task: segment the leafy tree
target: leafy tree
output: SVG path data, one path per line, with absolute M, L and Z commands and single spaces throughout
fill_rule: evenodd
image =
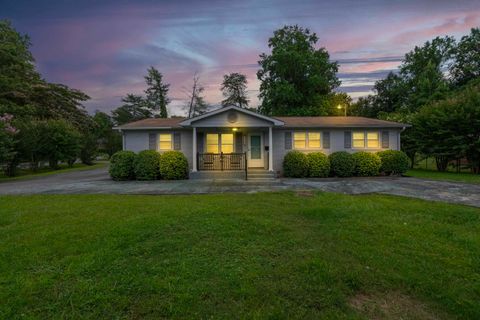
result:
M 455 49 L 455 58 L 451 66 L 450 71 L 453 84 L 457 86 L 465 85 L 472 80 L 480 77 L 480 28 L 473 28 L 469 35 L 463 36 Z
M 114 127 L 114 123 L 111 117 L 107 114 L 103 112 L 96 111 L 93 118 L 96 124 L 95 137 L 96 135 L 99 151 L 102 152 L 107 153 L 110 157 L 116 152 L 122 149 L 122 139 L 120 134 L 118 131 L 111 129 Z
M 18 130 L 12 126 L 11 122 L 13 115 L 6 115 L 0 116 L 0 165 L 5 165 L 8 170 L 9 165 L 16 155 L 15 144 L 16 146 L 16 138 L 15 136 Z M 6 171 L 7 174 L 10 175 L 7 169 Z
M 151 66 L 148 70 L 148 74 L 145 78 L 148 87 L 145 91 L 146 95 L 146 100 L 147 104 L 154 112 L 159 113 L 155 115 L 161 118 L 168 118 L 167 109 L 166 107 L 170 101 L 167 95 L 168 95 L 169 87 L 171 85 L 163 83 L 163 76 L 158 70 Z
M 44 159 L 48 159 L 49 165 L 52 169 L 58 169 L 58 161 L 64 161 L 70 164 L 74 162 L 77 158 L 81 148 L 80 140 L 82 135 L 70 124 L 64 120 L 47 120 L 40 122 L 40 156 Z
M 127 96 L 122 99 L 123 105 L 120 107 L 112 111 L 112 118 L 116 125 L 120 125 L 134 121 L 152 117 L 152 113 L 148 107 L 146 101 L 140 96 L 132 94 L 127 94 Z
M 338 68 L 338 63 L 330 61 L 329 54 L 325 48 L 315 49 L 318 39 L 317 35 L 309 30 L 296 26 L 287 26 L 275 31 L 273 37 L 269 39 L 268 44 L 272 54 L 261 54 L 259 63 L 261 68 L 257 73 L 257 77 L 261 81 L 259 97 L 262 101 L 259 109 L 262 113 L 270 115 L 316 115 L 328 113 L 321 109 L 322 101 L 328 99 L 328 95 L 341 84 L 336 75 Z
M 249 102 L 246 91 L 247 89 L 247 80 L 245 75 L 238 73 L 229 73 L 231 74 L 225 75 L 221 87 L 222 92 L 225 99 L 221 103 L 223 108 L 224 107 L 233 105 L 242 108 L 247 108 Z
M 191 91 L 188 95 L 189 102 L 187 106 L 188 112 L 188 119 L 202 114 L 206 112 L 208 108 L 208 104 L 205 101 L 202 95 L 204 88 L 199 82 L 199 77 L 196 73 L 193 78 L 193 83 Z

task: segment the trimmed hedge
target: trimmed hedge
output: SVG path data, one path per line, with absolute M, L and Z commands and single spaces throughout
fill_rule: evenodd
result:
M 328 158 L 324 153 L 320 152 L 313 152 L 307 154 L 307 159 L 309 170 L 309 176 L 312 177 L 328 177 L 328 176 L 330 172 L 330 162 Z
M 161 156 L 157 151 L 151 150 L 145 150 L 138 153 L 134 163 L 134 172 L 137 180 L 154 180 L 160 177 L 160 161 Z
M 386 151 L 381 151 L 377 153 L 381 160 L 381 166 L 380 171 L 388 175 L 392 174 L 397 175 L 405 173 L 409 169 L 409 165 L 410 161 L 408 157 L 404 152 L 396 150 L 384 150 Z
M 352 156 L 354 160 L 355 164 L 355 174 L 358 176 L 374 176 L 378 175 L 381 167 L 381 158 L 376 154 L 362 151 L 353 154 Z
M 290 151 L 285 155 L 283 163 L 284 175 L 287 177 L 292 177 L 296 178 L 307 177 L 309 173 L 309 169 L 308 160 L 306 154 L 298 151 Z
M 137 156 L 134 152 L 130 151 L 119 151 L 112 155 L 110 162 L 109 172 L 112 179 L 117 181 L 124 180 L 130 180 L 135 178 L 134 167 L 134 163 Z
M 345 151 L 339 151 L 333 153 L 329 155 L 329 159 L 331 168 L 332 175 L 340 177 L 349 177 L 353 175 L 355 170 L 355 162 L 351 154 Z
M 188 174 L 189 170 L 188 165 L 188 160 L 182 152 L 176 151 L 168 151 L 161 154 L 160 169 L 160 175 L 162 179 L 171 180 L 175 180 L 188 179 Z

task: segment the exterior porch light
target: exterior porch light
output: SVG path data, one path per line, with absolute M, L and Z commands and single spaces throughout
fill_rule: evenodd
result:
M 238 128 L 234 127 L 235 128 L 232 128 L 233 133 L 234 132 L 238 131 Z

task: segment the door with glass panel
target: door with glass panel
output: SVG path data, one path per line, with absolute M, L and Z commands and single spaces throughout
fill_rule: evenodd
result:
M 263 152 L 263 141 L 262 134 L 258 133 L 249 133 L 248 136 L 248 167 L 264 167 Z

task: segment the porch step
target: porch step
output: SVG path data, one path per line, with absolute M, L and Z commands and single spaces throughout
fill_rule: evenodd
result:
M 253 169 L 254 170 L 249 170 L 247 171 L 248 175 L 248 180 L 274 180 L 276 176 L 275 173 L 267 170 L 263 170 Z

